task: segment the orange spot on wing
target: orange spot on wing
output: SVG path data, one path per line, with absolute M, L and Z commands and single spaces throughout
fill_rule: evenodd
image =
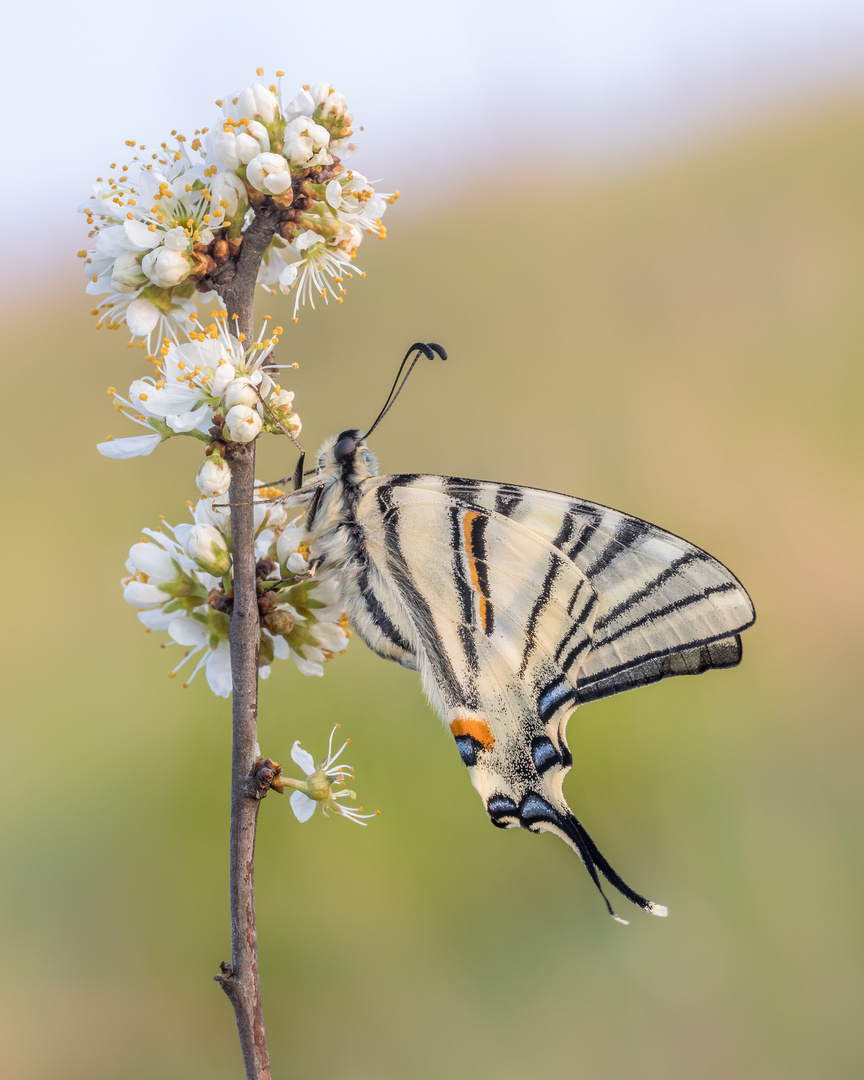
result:
M 485 719 L 475 719 L 458 717 L 450 723 L 450 728 L 454 737 L 465 736 L 470 736 L 486 750 L 491 749 L 494 744 L 495 740 L 488 723 Z
M 479 598 L 479 618 L 485 633 L 490 633 L 490 626 L 487 611 L 487 598 L 483 591 L 479 575 L 477 560 L 474 549 L 472 534 L 473 522 L 482 516 L 477 511 L 468 511 L 463 518 L 463 533 L 468 564 L 472 585 Z

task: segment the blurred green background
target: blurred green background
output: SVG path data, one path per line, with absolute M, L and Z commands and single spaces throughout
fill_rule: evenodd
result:
M 425 704 L 415 676 L 373 657 L 357 639 L 316 681 L 281 663 L 262 690 L 261 749 L 285 762 L 295 738 L 318 756 L 334 721 L 343 725 L 362 803 L 382 813 L 369 829 L 318 816 L 302 827 L 276 795 L 261 806 L 257 885 L 262 984 L 274 1079 L 335 1074 L 347 1080 L 552 1077 L 779 1080 L 862 1076 L 861 779 L 861 402 L 864 331 L 864 99 L 853 99 L 759 127 L 716 146 L 601 181 L 502 171 L 495 183 L 467 177 L 424 218 L 416 205 L 392 208 L 386 244 L 367 239 L 345 305 L 304 315 L 285 335 L 281 361 L 302 364 L 293 381 L 308 449 L 330 432 L 371 423 L 406 344 L 421 338 L 443 342 L 451 360 L 420 368 L 374 441 L 384 471 L 433 471 L 524 483 L 577 494 L 639 514 L 705 547 L 728 564 L 751 590 L 759 615 L 738 670 L 672 681 L 582 708 L 569 723 L 575 763 L 564 793 L 605 854 L 635 887 L 671 908 L 668 921 L 628 913 L 629 929 L 611 922 L 577 858 L 556 839 L 492 829 L 447 733 Z M 234 1080 L 242 1071 L 231 1009 L 211 977 L 228 954 L 227 851 L 230 709 L 198 679 L 187 691 L 164 676 L 179 655 L 145 634 L 119 592 L 125 554 L 141 526 L 184 519 L 199 451 L 180 439 L 143 461 L 107 462 L 93 448 L 106 434 L 130 434 L 103 394 L 143 370 L 119 334 L 94 331 L 78 279 L 58 281 L 55 304 L 35 303 L 7 322 L 4 679 L 8 749 L 2 788 L 3 1062 L 17 1080 Z M 294 467 L 288 446 L 270 439 L 258 475 L 271 480 Z M 258 309 L 288 323 L 288 303 L 261 295 Z

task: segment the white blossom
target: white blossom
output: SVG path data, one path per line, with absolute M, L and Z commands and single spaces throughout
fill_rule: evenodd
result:
M 295 741 L 291 753 L 292 760 L 302 769 L 306 777 L 304 782 L 285 777 L 281 777 L 282 785 L 294 788 L 290 801 L 291 808 L 300 823 L 310 820 L 319 805 L 325 817 L 330 811 L 362 825 L 366 825 L 366 819 L 378 816 L 378 812 L 371 814 L 362 814 L 362 807 L 356 811 L 342 803 L 340 799 L 356 799 L 356 793 L 344 787 L 345 779 L 354 779 L 352 766 L 337 763 L 339 758 L 351 741 L 347 739 L 334 754 L 332 748 L 333 736 L 340 725 L 336 724 L 330 735 L 327 755 L 316 765 L 311 755 L 301 747 L 299 741 Z M 333 787 L 343 788 L 334 792 Z
M 189 435 L 209 443 L 217 412 L 232 411 L 223 398 L 234 382 L 242 384 L 257 406 L 256 419 L 243 426 L 241 414 L 234 414 L 225 434 L 234 441 L 251 441 L 266 424 L 267 430 L 279 431 L 278 420 L 291 433 L 299 431 L 300 421 L 292 411 L 293 394 L 287 404 L 284 390 L 263 370 L 283 330 L 278 325 L 266 339 L 263 328 L 257 340 L 247 347 L 228 331 L 226 312 L 213 312 L 214 322 L 206 327 L 191 328 L 187 331 L 189 340 L 182 344 L 167 338 L 160 349 L 155 373 L 133 381 L 127 398 L 111 388 L 117 411 L 158 435 L 158 439 L 110 440 L 99 444 L 100 454 L 117 458 L 150 454 L 158 442 L 175 435 Z
M 190 650 L 170 674 L 174 675 L 191 660 L 196 661 L 186 684 L 203 668 L 212 691 L 223 697 L 232 692 L 228 646 L 229 611 L 232 603 L 230 510 L 218 497 L 200 499 L 193 509 L 193 520 L 173 527 L 164 522 L 159 530 L 142 530 L 145 540 L 133 545 L 126 565 L 127 577 L 123 579 L 124 599 L 138 610 L 138 618 L 150 631 L 167 631 L 172 641 Z M 256 484 L 254 515 L 257 584 L 261 621 L 259 669 L 265 678 L 274 660 L 292 659 L 302 674 L 321 676 L 324 663 L 348 645 L 347 619 L 342 604 L 339 580 L 325 569 L 312 578 L 308 572 L 308 535 L 299 517 L 288 523 L 282 492 Z

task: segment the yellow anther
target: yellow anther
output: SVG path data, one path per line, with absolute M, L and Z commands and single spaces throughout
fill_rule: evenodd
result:
M 259 77 L 263 76 L 263 67 L 257 67 L 256 72 Z
M 277 70 L 276 75 L 279 78 L 284 77 L 285 73 L 283 72 L 285 71 Z
M 115 395 L 117 392 L 116 388 L 110 385 L 107 389 L 107 394 L 111 395 Z

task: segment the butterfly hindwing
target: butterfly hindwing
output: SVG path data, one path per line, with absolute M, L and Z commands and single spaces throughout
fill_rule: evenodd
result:
M 361 535 L 346 597 L 353 623 L 376 652 L 419 670 L 429 699 L 449 725 L 461 755 L 494 825 L 554 832 L 576 849 L 598 886 L 597 870 L 641 907 L 665 913 L 625 885 L 600 854 L 565 802 L 560 786 L 572 760 L 565 738 L 566 721 L 577 704 L 670 676 L 732 665 L 740 659 L 739 633 L 754 620 L 748 595 L 727 569 L 700 549 L 647 523 L 593 503 L 535 489 L 434 476 L 373 477 L 364 481 L 354 512 Z

